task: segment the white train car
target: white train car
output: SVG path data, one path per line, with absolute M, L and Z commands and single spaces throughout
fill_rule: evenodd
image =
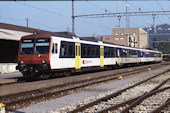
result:
M 88 69 L 96 68 L 100 69 L 108 67 L 119 66 L 126 64 L 135 64 L 153 62 L 161 62 L 161 52 L 157 51 L 142 49 L 123 46 L 112 44 L 107 43 L 100 41 L 94 40 L 96 41 L 90 41 L 84 40 L 78 37 L 72 36 L 54 34 L 52 35 L 36 34 L 34 35 L 30 35 L 22 37 L 20 43 L 18 54 L 18 64 L 17 68 L 23 73 L 23 75 L 28 81 L 33 80 L 37 80 L 41 78 L 47 78 L 50 76 L 66 75 L 68 76 L 71 72 L 80 71 Z

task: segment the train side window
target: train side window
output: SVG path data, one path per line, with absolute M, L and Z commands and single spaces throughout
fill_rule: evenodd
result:
M 95 48 L 93 46 L 92 51 L 92 56 L 95 56 Z
M 53 43 L 52 49 L 52 53 L 54 53 L 54 45 Z
M 52 54 L 53 53 L 57 54 L 58 47 L 57 44 L 53 44 L 52 50 Z
M 83 48 L 82 52 L 82 56 L 86 56 L 86 47 L 84 45 L 83 47 L 82 50 Z
M 120 51 L 121 50 L 117 49 L 117 54 L 118 58 L 120 55 Z
M 67 54 L 67 47 L 64 43 L 62 46 L 62 51 L 61 52 L 62 56 L 66 56 Z
M 90 47 L 87 47 L 87 56 L 90 56 Z
M 55 46 L 55 53 L 57 54 L 58 47 L 56 43 Z
M 111 56 L 114 56 L 114 52 L 112 47 L 111 50 Z
M 152 56 L 157 57 L 157 53 L 153 53 L 154 55 Z
M 96 48 L 96 56 L 99 56 L 99 48 Z
M 69 56 L 74 56 L 73 49 L 73 45 L 69 45 Z
M 111 50 L 109 47 L 107 51 L 108 51 L 108 56 L 110 56 Z
M 104 49 L 105 53 L 105 56 L 107 56 L 107 48 Z

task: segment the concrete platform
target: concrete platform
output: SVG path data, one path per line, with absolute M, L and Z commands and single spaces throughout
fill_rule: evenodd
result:
M 0 85 L 10 83 L 15 83 L 16 82 L 23 77 L 21 73 L 19 72 L 14 72 L 12 73 L 0 73 Z
M 20 73 L 22 72 L 14 72 L 12 73 L 0 73 L 0 79 L 12 79 L 22 77 L 24 76 Z
M 18 71 L 14 68 L 17 66 L 17 63 L 0 63 L 0 73 L 10 73 Z
M 18 79 L 0 79 L 0 85 L 9 83 L 13 83 L 17 82 Z

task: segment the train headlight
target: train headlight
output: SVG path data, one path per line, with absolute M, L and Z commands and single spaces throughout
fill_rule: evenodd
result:
M 42 64 L 46 64 L 46 61 L 44 60 L 42 60 Z
M 20 64 L 24 64 L 24 61 L 20 61 Z

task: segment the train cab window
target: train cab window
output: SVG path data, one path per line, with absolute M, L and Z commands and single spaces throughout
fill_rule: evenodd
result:
M 74 49 L 73 45 L 69 45 L 69 56 L 74 56 L 73 47 Z
M 62 56 L 66 56 L 67 54 L 67 47 L 64 43 L 62 46 L 61 52 Z
M 87 47 L 87 56 L 90 56 L 90 47 Z
M 48 54 L 49 53 L 50 39 L 48 38 L 38 38 L 37 40 L 36 38 L 35 49 L 35 54 Z
M 56 55 L 58 48 L 57 44 L 53 44 L 52 53 L 54 54 L 55 53 Z
M 33 54 L 34 52 L 34 39 L 22 39 L 21 43 L 20 54 Z

